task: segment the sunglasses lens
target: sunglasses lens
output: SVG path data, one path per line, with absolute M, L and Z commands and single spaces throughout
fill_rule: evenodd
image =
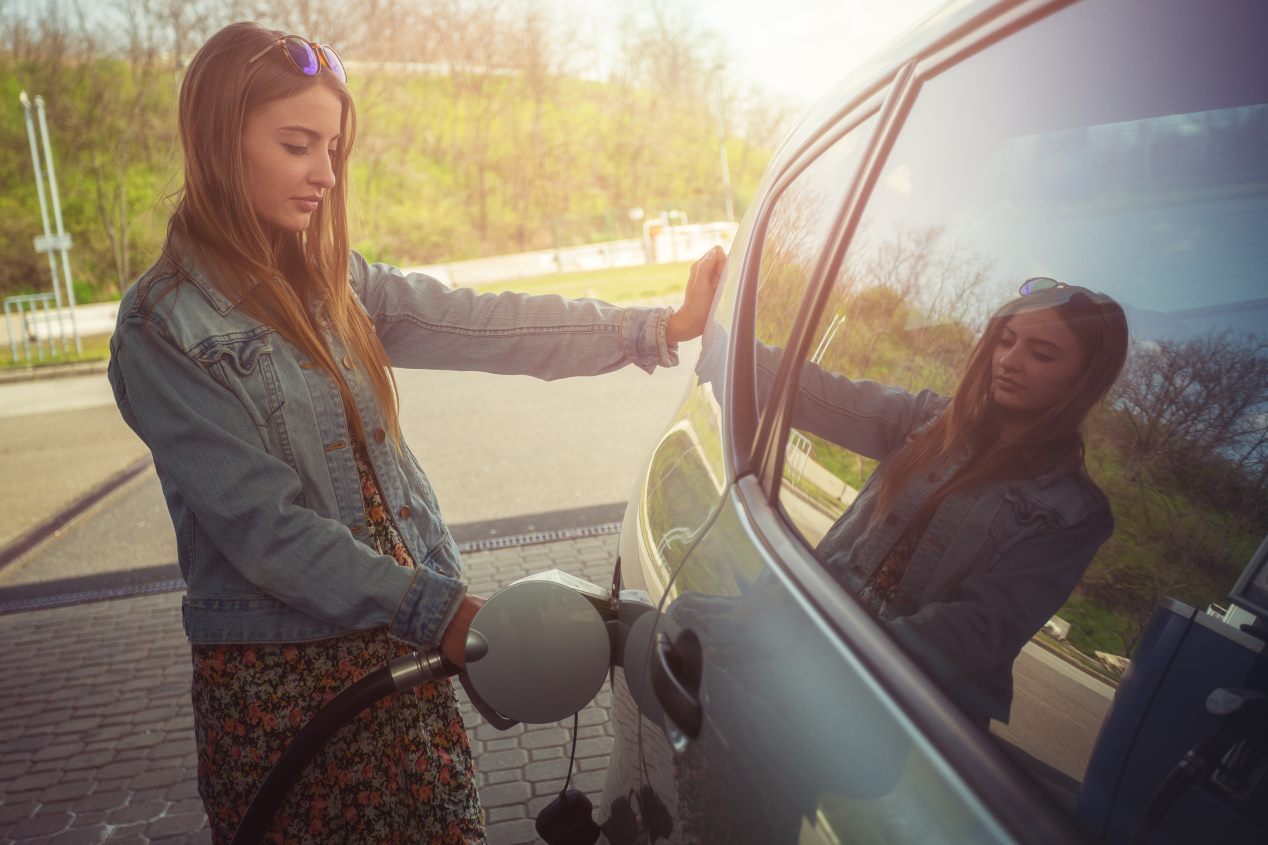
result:
M 299 70 L 307 76 L 313 76 L 317 74 L 320 68 L 317 55 L 310 45 L 298 37 L 288 37 L 285 41 L 285 48 L 289 56 Z
M 1033 277 L 1025 281 L 1019 288 L 1019 293 L 1023 296 L 1031 295 L 1040 291 L 1053 289 L 1062 286 L 1060 282 L 1049 277 Z
M 323 55 L 330 70 L 341 82 L 347 83 L 347 75 L 340 59 L 333 49 L 328 46 L 322 46 Z

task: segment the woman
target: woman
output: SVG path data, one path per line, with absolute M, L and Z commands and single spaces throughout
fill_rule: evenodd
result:
M 182 612 L 193 655 L 193 697 L 201 792 L 216 842 L 228 842 L 259 783 L 298 728 L 334 694 L 387 660 L 414 648 L 438 648 L 461 666 L 467 627 L 483 599 L 465 593 L 459 556 L 426 477 L 401 436 L 390 366 L 471 369 L 553 378 L 609 372 L 632 362 L 647 370 L 676 363 L 676 343 L 700 334 L 723 256 L 717 249 L 693 266 L 683 309 L 623 309 L 596 302 L 447 290 L 433 279 L 370 263 L 348 248 L 345 188 L 356 121 L 343 67 L 332 48 L 239 22 L 215 33 L 190 62 L 179 96 L 186 178 L 160 258 L 125 295 L 112 345 L 110 377 L 123 417 L 151 449 L 177 534 L 180 564 L 188 587 Z M 308 769 L 272 830 L 282 841 L 374 841 L 479 842 L 484 835 L 468 743 L 450 683 L 440 682 L 384 700 L 338 734 Z
M 1085 471 L 1080 425 L 1114 382 L 1125 361 L 1129 333 L 1122 308 L 1107 296 L 1045 278 L 1028 280 L 1018 297 L 996 311 L 971 353 L 953 399 L 927 390 L 915 394 L 869 381 L 853 381 L 811 365 L 804 366 L 793 424 L 880 462 L 852 505 L 817 544 L 816 555 L 947 688 L 983 725 L 990 717 L 1007 722 L 1012 693 L 1011 665 L 1021 648 L 1065 602 L 1098 548 L 1113 532 L 1109 503 Z M 769 354 L 759 353 L 759 366 L 773 373 Z

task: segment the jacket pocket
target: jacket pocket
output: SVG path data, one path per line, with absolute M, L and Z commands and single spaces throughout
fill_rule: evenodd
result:
M 270 327 L 261 325 L 248 330 L 209 337 L 191 351 L 192 356 L 214 380 L 233 394 L 251 418 L 270 452 L 295 467 L 295 462 L 284 418 L 285 391 L 274 362 L 276 335 Z
M 1056 514 L 1042 502 L 1012 487 L 1007 487 L 1004 492 L 1003 499 L 988 530 L 988 550 L 992 558 L 996 558 L 1010 547 L 1024 539 L 1038 535 L 1058 527 L 1060 521 Z

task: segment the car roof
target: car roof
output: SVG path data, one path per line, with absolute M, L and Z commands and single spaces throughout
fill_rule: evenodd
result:
M 1017 0 L 950 0 L 928 14 L 875 52 L 815 102 L 777 148 L 767 172 L 771 174 L 779 172 L 825 129 L 833 124 L 858 101 L 864 99 L 892 78 L 904 64 L 925 53 L 966 26 L 982 19 L 987 19 L 1017 5 Z

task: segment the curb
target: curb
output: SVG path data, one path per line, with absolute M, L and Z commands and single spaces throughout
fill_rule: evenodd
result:
M 93 361 L 85 361 L 51 365 L 0 369 L 0 384 L 41 380 L 56 378 L 105 373 L 108 367 L 108 359 Z
M 37 524 L 0 549 L 0 571 L 42 542 L 49 535 L 87 510 L 103 497 L 153 466 L 152 456 L 147 454 L 80 496 L 48 518 Z
M 137 573 L 146 577 L 131 583 L 104 583 L 102 575 L 59 582 L 51 593 L 34 591 L 35 585 L 0 589 L 0 615 L 40 610 L 148 595 L 185 591 L 186 586 L 175 564 L 153 567 Z M 619 534 L 621 529 L 620 521 L 602 524 L 477 540 L 458 544 L 460 553 L 466 554 Z M 22 594 L 9 599 L 5 593 L 18 590 Z

